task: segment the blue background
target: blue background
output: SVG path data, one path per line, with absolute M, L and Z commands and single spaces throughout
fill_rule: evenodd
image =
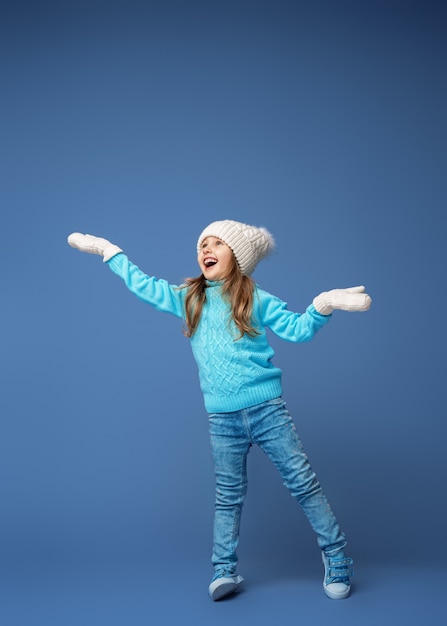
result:
M 445 586 L 446 452 L 445 350 L 446 130 L 446 11 L 444 2 L 268 1 L 92 2 L 3 3 L 0 32 L 2 83 L 1 179 L 3 288 L 1 301 L 0 616 L 5 626 L 93 624 L 174 624 L 186 619 L 198 624 L 296 619 L 348 624 L 443 623 L 439 612 Z M 103 236 L 120 245 L 143 270 L 176 283 L 198 273 L 195 254 L 196 237 L 209 222 L 226 217 L 268 227 L 276 238 L 277 252 L 255 270 L 256 281 L 301 312 L 321 290 L 364 283 L 374 300 L 372 309 L 361 316 L 339 312 L 311 344 L 291 345 L 272 338 L 277 364 L 283 368 L 285 396 L 313 465 L 348 536 L 356 563 L 355 592 L 348 602 L 333 605 L 321 590 L 321 564 L 313 533 L 267 460 L 255 449 L 249 459 L 250 484 L 242 525 L 239 568 L 247 580 L 246 590 L 231 601 L 213 604 L 208 599 L 213 498 L 213 479 L 205 414 L 192 355 L 177 318 L 157 313 L 134 298 L 99 259 L 68 248 L 65 237 L 74 230 Z

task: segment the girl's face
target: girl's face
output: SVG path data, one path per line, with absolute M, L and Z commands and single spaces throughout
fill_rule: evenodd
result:
M 203 274 L 207 280 L 216 281 L 222 280 L 229 275 L 230 271 L 233 267 L 234 259 L 233 253 L 229 246 L 221 240 L 213 236 L 209 236 L 204 239 L 201 245 L 198 255 L 198 263 Z

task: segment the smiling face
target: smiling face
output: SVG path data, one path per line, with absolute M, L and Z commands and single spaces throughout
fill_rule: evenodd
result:
M 202 241 L 198 254 L 198 263 L 203 274 L 207 280 L 216 281 L 222 280 L 228 276 L 234 264 L 234 256 L 232 251 L 228 245 L 220 239 L 212 236 L 208 236 Z

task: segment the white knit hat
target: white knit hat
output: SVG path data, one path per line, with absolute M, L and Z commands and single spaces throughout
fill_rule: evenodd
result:
M 235 256 L 241 271 L 245 275 L 250 275 L 254 270 L 258 262 L 270 253 L 274 249 L 275 245 L 273 237 L 265 228 L 252 226 L 240 222 L 229 220 L 215 221 L 205 228 L 198 239 L 197 248 L 199 253 L 203 241 L 206 237 L 213 236 L 218 238 L 225 242 L 231 249 Z

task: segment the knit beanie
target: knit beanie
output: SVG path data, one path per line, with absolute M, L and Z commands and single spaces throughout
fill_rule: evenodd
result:
M 249 275 L 253 272 L 258 262 L 270 253 L 274 249 L 275 245 L 273 237 L 266 228 L 252 226 L 239 222 L 230 220 L 214 221 L 203 230 L 198 240 L 197 247 L 198 253 L 204 239 L 209 236 L 213 236 L 222 240 L 230 247 L 234 254 L 242 274 Z

